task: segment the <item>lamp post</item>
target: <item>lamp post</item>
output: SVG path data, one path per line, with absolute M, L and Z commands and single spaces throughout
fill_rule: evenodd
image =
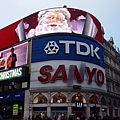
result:
M 14 81 L 13 79 L 9 86 L 9 90 L 11 91 L 12 97 L 12 101 L 11 99 L 12 103 L 11 101 L 12 111 L 12 118 L 14 114 L 13 112 L 14 110 L 13 106 L 14 108 L 13 103 L 13 95 L 14 91 L 17 87 L 16 83 Z

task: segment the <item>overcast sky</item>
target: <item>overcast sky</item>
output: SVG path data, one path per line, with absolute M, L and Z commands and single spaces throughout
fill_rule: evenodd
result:
M 44 9 L 56 7 L 63 7 L 63 5 L 67 5 L 67 7 L 80 9 L 90 13 L 96 17 L 101 23 L 101 24 L 104 28 L 105 34 L 105 39 L 109 40 L 112 35 L 114 42 L 116 46 L 120 48 L 120 9 L 120 0 L 1 0 L 0 3 L 0 29 L 14 22 L 31 14 Z

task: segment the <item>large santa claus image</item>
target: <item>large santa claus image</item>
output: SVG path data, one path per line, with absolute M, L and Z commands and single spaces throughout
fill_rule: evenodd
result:
M 61 8 L 57 9 L 49 9 L 44 11 L 40 11 L 38 14 L 38 24 L 34 30 L 33 28 L 29 30 L 28 34 L 28 38 L 35 36 L 37 36 L 41 34 L 51 33 L 56 32 L 71 32 L 71 30 L 68 24 L 70 18 L 70 14 L 68 10 L 65 8 Z

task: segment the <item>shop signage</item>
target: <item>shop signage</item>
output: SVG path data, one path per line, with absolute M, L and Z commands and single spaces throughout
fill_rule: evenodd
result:
M 84 104 L 83 101 L 77 100 L 76 103 L 76 108 L 79 109 L 83 109 L 84 108 Z
M 14 104 L 13 107 L 13 115 L 18 115 L 18 104 Z

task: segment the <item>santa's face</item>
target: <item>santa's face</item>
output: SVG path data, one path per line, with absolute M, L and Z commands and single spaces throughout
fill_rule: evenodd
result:
M 49 12 L 45 15 L 44 22 L 44 23 L 51 26 L 52 27 L 54 27 L 58 25 L 62 24 L 64 16 L 61 12 Z
M 67 19 L 66 19 L 64 14 L 60 11 L 50 11 L 46 13 L 39 19 L 39 22 L 35 29 L 35 36 L 42 34 L 57 32 L 71 32 L 70 28 L 69 28 Z

